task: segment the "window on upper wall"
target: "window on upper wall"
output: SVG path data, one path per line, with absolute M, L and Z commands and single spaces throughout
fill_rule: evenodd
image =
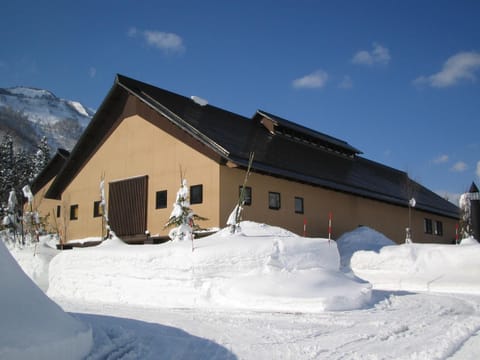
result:
M 280 193 L 276 192 L 269 192 L 269 208 L 272 209 L 278 210 L 281 206 L 281 202 Z
M 78 214 L 79 208 L 78 204 L 75 204 L 70 206 L 70 220 L 77 220 L 78 218 Z
M 56 210 L 56 217 L 59 218 L 60 218 L 61 214 L 61 206 L 59 205 L 57 205 Z
M 440 221 L 435 221 L 435 225 L 434 234 L 438 236 L 443 236 L 443 223 Z
M 304 213 L 304 201 L 303 197 L 295 197 L 294 199 L 295 213 L 302 214 Z
M 199 204 L 203 202 L 203 185 L 199 184 L 201 185 L 195 185 L 190 187 L 190 204 Z
M 252 202 L 252 191 L 251 187 L 246 186 L 244 189 L 243 198 L 243 205 L 247 205 L 250 206 Z M 239 186 L 239 196 L 241 196 L 242 188 L 242 186 Z
M 427 218 L 425 218 L 424 221 L 424 232 L 427 234 L 431 234 L 433 233 L 432 220 Z
M 93 212 L 93 217 L 101 217 L 103 214 L 103 209 L 101 205 L 101 201 L 94 201 Z
M 156 194 L 156 207 L 154 208 L 159 209 L 166 208 L 167 206 L 167 190 L 163 190 L 161 191 L 157 191 Z

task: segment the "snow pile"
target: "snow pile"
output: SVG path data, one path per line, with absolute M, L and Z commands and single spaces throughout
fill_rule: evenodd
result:
M 53 302 L 26 276 L 5 246 L 0 240 L 0 287 L 1 291 L 0 302 L 0 359 L 83 359 L 90 351 L 93 344 L 92 332 L 90 328 L 67 314 L 57 305 Z
M 365 226 L 363 226 L 344 234 L 337 239 L 337 244 L 340 255 L 340 266 L 343 271 L 348 272 L 350 269 L 350 263 L 352 255 L 357 251 L 362 250 L 368 250 L 376 252 L 379 252 L 382 247 L 397 244 L 381 233 L 375 230 Z
M 324 239 L 300 237 L 283 229 L 252 222 L 241 222 L 241 232 L 232 235 L 228 227 L 211 236 L 195 240 L 193 253 L 190 242 L 170 242 L 160 245 L 129 246 L 117 239 L 107 240 L 98 247 L 79 249 L 61 253 L 52 260 L 50 267 L 50 283 L 48 294 L 55 298 L 67 298 L 83 301 L 102 303 L 117 303 L 147 307 L 236 308 L 272 311 L 289 311 L 312 312 L 352 309 L 364 307 L 370 301 L 371 293 L 370 285 L 353 280 L 339 271 L 339 256 L 335 242 Z
M 46 292 L 48 288 L 48 276 L 49 264 L 51 260 L 58 252 L 55 248 L 54 244 L 50 245 L 50 242 L 54 243 L 55 239 L 48 236 L 44 237 L 41 237 L 40 243 L 27 245 L 21 248 L 14 246 L 9 247 L 11 254 L 18 263 L 22 269 L 34 282 L 41 289 Z
M 423 244 L 407 244 L 382 247 L 379 252 L 369 251 L 359 251 L 353 254 L 351 261 L 351 267 L 355 275 L 370 282 L 375 288 L 390 290 L 426 291 L 480 294 L 480 283 L 479 279 L 480 271 L 480 247 L 478 241 L 472 238 L 462 240 L 461 245 Z

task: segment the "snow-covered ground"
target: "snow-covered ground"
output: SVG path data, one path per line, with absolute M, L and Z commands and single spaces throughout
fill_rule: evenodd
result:
M 37 245 L 35 258 L 30 249 L 11 251 L 24 268 L 45 290 L 49 275 L 48 295 L 93 332 L 93 348 L 87 359 L 396 359 L 477 359 L 480 348 L 480 246 L 474 239 L 463 245 L 395 245 L 382 235 L 368 228 L 360 228 L 334 241 L 303 238 L 278 228 L 245 221 L 241 234 L 230 235 L 226 229 L 210 237 L 195 240 L 193 253 L 191 242 L 171 242 L 161 245 L 129 246 L 114 238 L 97 247 L 64 251 L 52 258 L 52 251 L 45 242 Z M 28 337 L 30 330 L 23 329 L 24 336 Z M 2 302 L 2 315 L 7 310 Z M 49 274 L 45 265 L 50 261 Z M 34 260 L 28 261 L 28 252 Z

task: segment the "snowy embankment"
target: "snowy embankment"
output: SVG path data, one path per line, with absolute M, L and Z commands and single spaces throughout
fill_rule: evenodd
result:
M 232 235 L 225 229 L 212 236 L 195 240 L 193 252 L 191 242 L 183 241 L 170 242 L 160 245 L 129 246 L 117 239 L 107 240 L 100 246 L 62 252 L 53 259 L 50 266 L 48 295 L 54 298 L 68 298 L 80 301 L 127 304 L 148 307 L 239 308 L 256 310 L 313 312 L 362 308 L 369 303 L 371 295 L 370 284 L 354 280 L 339 271 L 339 253 L 335 242 L 324 239 L 304 238 L 282 229 L 250 222 L 242 222 L 241 233 Z
M 381 246 L 376 249 L 356 251 L 350 259 L 350 267 L 355 275 L 371 283 L 375 289 L 392 290 L 425 291 L 457 293 L 480 294 L 480 245 L 474 238 L 463 239 L 460 245 L 420 244 L 409 244 Z
M 0 302 L 1 315 L 0 328 L 0 359 L 4 360 L 11 359 L 82 359 L 89 353 L 93 345 L 92 331 L 89 327 L 66 313 L 43 293 L 22 270 L 1 240 L 0 242 L 0 287 L 1 291 Z

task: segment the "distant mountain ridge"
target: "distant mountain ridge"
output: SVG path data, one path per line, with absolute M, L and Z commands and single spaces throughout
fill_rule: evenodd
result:
M 46 137 L 53 154 L 57 148 L 72 149 L 83 131 L 94 115 L 95 111 L 78 102 L 59 98 L 48 90 L 19 86 L 11 88 L 0 88 L 0 137 L 8 133 L 12 136 L 17 147 L 28 149 L 37 145 L 42 137 Z

